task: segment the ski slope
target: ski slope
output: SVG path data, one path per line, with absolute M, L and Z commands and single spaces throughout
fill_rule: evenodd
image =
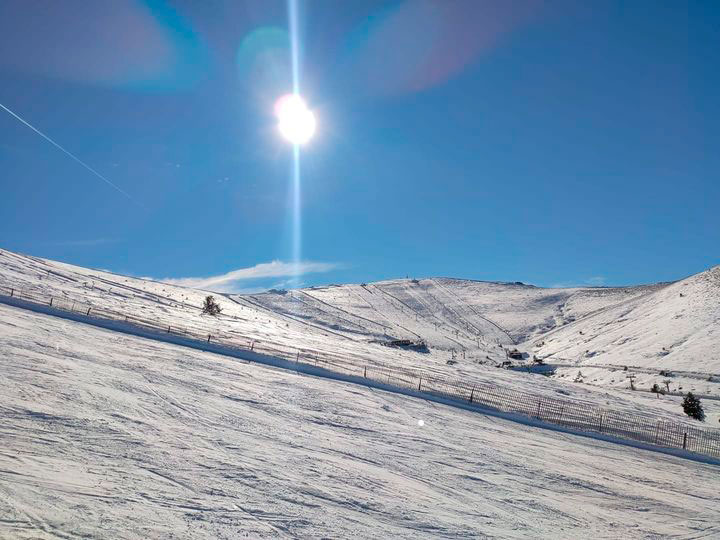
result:
M 485 366 L 493 366 L 504 360 L 505 349 L 518 347 L 528 358 L 523 364 L 529 365 L 533 356 L 539 357 L 555 369 L 552 379 L 573 384 L 580 383 L 625 392 L 630 389 L 630 379 L 640 392 L 648 393 L 654 384 L 678 396 L 691 391 L 704 397 L 709 424 L 717 426 L 720 412 L 720 266 L 675 283 L 616 288 L 545 289 L 517 283 L 491 283 L 443 278 L 387 281 L 372 284 L 317 287 L 283 294 L 267 293 L 253 296 L 254 301 L 271 309 L 300 313 L 317 324 L 339 329 L 354 315 L 382 325 L 382 330 L 368 332 L 375 338 L 389 337 L 426 340 L 433 352 L 455 351 L 453 358 L 465 375 L 483 373 Z M 665 395 L 661 407 L 668 403 L 678 403 Z M 474 371 L 467 369 L 469 363 L 476 365 Z M 295 299 L 302 296 L 302 303 L 296 303 Z
M 665 396 L 662 400 L 647 392 L 628 392 L 624 373 L 619 383 L 593 386 L 592 377 L 585 377 L 585 384 L 573 383 L 577 369 L 564 373 L 562 368 L 554 379 L 495 367 L 505 360 L 505 351 L 553 313 L 561 300 L 580 297 L 569 310 L 571 318 L 595 311 L 591 308 L 640 298 L 663 286 L 604 290 L 598 305 L 589 300 L 596 291 L 544 289 L 523 285 L 438 279 L 424 280 L 400 280 L 364 285 L 335 286 L 238 296 L 218 296 L 223 312 L 219 318 L 202 316 L 199 308 L 207 292 L 80 267 L 0 250 L 0 285 L 72 300 L 208 334 L 221 334 L 245 347 L 269 348 L 291 354 L 318 356 L 362 365 L 379 364 L 419 370 L 452 378 L 499 383 L 506 387 L 543 396 L 570 399 L 597 407 L 624 410 L 633 415 L 648 415 L 669 420 L 688 421 L 680 406 L 681 396 Z M 380 344 L 386 338 L 424 339 L 431 348 L 427 354 L 387 347 Z M 720 415 L 720 401 L 704 401 L 710 424 L 715 426 Z M 691 385 L 707 383 L 707 377 L 690 381 Z M 720 385 L 711 382 L 711 393 Z
M 544 357 L 576 360 L 580 364 L 587 360 L 614 365 L 632 364 L 638 366 L 720 375 L 720 265 L 707 271 L 648 293 L 608 307 L 539 337 L 536 352 Z
M 365 365 L 376 363 L 421 370 L 454 378 L 489 380 L 520 390 L 557 397 L 557 393 L 596 405 L 626 408 L 632 414 L 668 415 L 677 420 L 687 420 L 679 405 L 682 392 L 690 390 L 708 397 L 720 398 L 720 381 L 713 354 L 706 354 L 695 372 L 673 374 L 670 389 L 679 394 L 658 399 L 648 391 L 654 382 L 662 385 L 667 378 L 659 375 L 660 366 L 619 373 L 627 363 L 615 365 L 602 364 L 601 355 L 575 360 L 534 346 L 561 330 L 565 339 L 585 338 L 579 331 L 580 321 L 591 320 L 607 310 L 621 308 L 633 302 L 642 304 L 667 288 L 667 284 L 624 288 L 546 289 L 511 283 L 492 283 L 441 278 L 425 280 L 396 280 L 364 285 L 332 286 L 240 296 L 219 296 L 224 312 L 218 319 L 198 316 L 205 292 L 148 280 L 113 274 L 0 250 L 0 284 L 56 297 L 78 299 L 88 304 L 207 333 L 223 334 L 243 346 L 275 349 L 290 354 L 301 353 Z M 495 368 L 505 359 L 505 351 L 529 334 L 535 338 L 518 345 L 523 350 L 544 356 L 557 366 L 553 379 Z M 711 288 L 701 311 L 707 315 L 688 317 L 688 330 L 709 333 L 704 343 L 712 352 L 718 324 L 710 321 L 720 310 Z M 386 347 L 376 343 L 392 338 L 424 339 L 430 347 L 429 355 Z M 709 425 L 716 425 L 720 416 L 720 401 L 704 400 Z M 655 327 L 639 318 L 637 331 L 654 335 Z M 634 376 L 640 392 L 628 392 L 628 376 Z M 670 302 L 688 298 L 670 295 Z M 580 371 L 583 384 L 574 383 Z M 706 272 L 688 280 L 703 278 Z
M 365 387 L 309 377 L 0 305 L 0 361 L 5 382 L 0 401 L 0 537 L 5 538 L 336 538 L 420 537 L 559 538 L 708 538 L 720 535 L 720 478 L 716 466 L 626 446 L 536 428 Z

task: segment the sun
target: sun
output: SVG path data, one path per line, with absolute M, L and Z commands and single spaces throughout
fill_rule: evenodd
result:
M 295 145 L 302 145 L 308 142 L 314 134 L 316 129 L 316 120 L 314 114 L 307 106 L 304 100 L 298 94 L 289 94 L 279 98 L 275 105 L 275 114 L 278 119 L 278 128 L 282 136 L 291 143 Z

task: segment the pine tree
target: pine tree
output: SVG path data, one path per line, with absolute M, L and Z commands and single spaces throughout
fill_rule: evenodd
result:
M 683 401 L 683 409 L 686 414 L 691 417 L 704 422 L 705 417 L 705 413 L 700 400 L 693 395 L 692 392 L 688 392 Z
M 222 310 L 219 305 L 215 301 L 214 296 L 210 295 L 205 298 L 202 310 L 203 314 L 208 314 L 214 316 L 218 315 Z

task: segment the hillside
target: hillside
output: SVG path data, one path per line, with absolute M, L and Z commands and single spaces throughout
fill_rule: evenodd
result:
M 576 379 L 580 373 L 584 382 L 609 387 L 629 387 L 628 376 L 632 377 L 637 388 L 647 390 L 654 384 L 677 393 L 691 391 L 709 398 L 720 398 L 720 266 L 626 301 L 596 311 L 567 325 L 539 336 L 524 345 L 530 351 L 558 367 L 555 377 Z M 717 408 L 713 406 L 712 423 L 717 422 Z M 626 373 L 618 373 L 619 369 L 626 370 L 625 366 L 631 366 Z
M 631 315 L 636 333 L 654 335 L 655 330 L 640 307 L 693 301 L 697 307 L 685 326 L 671 329 L 707 336 L 696 342 L 711 349 L 717 334 L 717 287 L 712 280 L 717 269 L 671 284 L 618 288 L 545 289 L 522 284 L 483 282 L 452 279 L 394 280 L 371 284 L 318 287 L 292 291 L 277 291 L 251 295 L 218 296 L 224 312 L 217 318 L 200 316 L 200 307 L 206 292 L 62 263 L 0 250 L 0 285 L 78 301 L 202 333 L 219 333 L 245 347 L 254 347 L 363 364 L 377 364 L 422 370 L 454 378 L 488 380 L 537 395 L 568 396 L 602 406 L 612 403 L 635 413 L 668 414 L 679 420 L 686 420 L 679 406 L 680 396 L 657 399 L 647 391 L 653 382 L 662 385 L 667 378 L 659 373 L 660 365 L 616 373 L 627 365 L 641 365 L 638 358 L 646 346 L 653 354 L 660 348 L 650 339 L 637 341 L 640 348 L 616 357 L 619 367 L 601 365 L 602 354 L 583 359 L 580 368 L 563 353 L 568 342 L 583 350 L 582 321 L 602 320 L 604 314 L 636 306 Z M 670 389 L 679 392 L 690 390 L 712 397 L 720 397 L 720 377 L 715 377 L 717 356 L 705 355 L 708 360 L 691 373 L 674 373 Z M 506 357 L 506 350 L 517 346 L 522 350 L 544 356 L 556 366 L 552 378 L 496 368 Z M 423 340 L 430 346 L 427 354 L 380 345 L 393 338 Z M 720 401 L 705 400 L 709 425 L 716 425 L 720 415 Z M 641 392 L 628 392 L 628 375 L 635 376 Z M 696 291 L 681 298 L 676 290 L 684 287 Z M 556 349 L 533 347 L 544 340 Z M 581 369 L 583 384 L 574 383 Z M 675 359 L 688 350 L 677 348 Z M 516 345 L 529 335 L 531 340 Z
M 518 343 L 574 321 L 598 310 L 642 296 L 666 285 L 594 289 L 545 289 L 519 283 L 501 283 L 441 278 L 416 280 L 393 280 L 368 284 L 319 287 L 294 291 L 253 295 L 254 300 L 277 311 L 300 314 L 326 326 L 351 332 L 361 331 L 376 337 L 383 337 L 385 333 L 408 338 L 423 337 L 433 348 L 475 351 L 488 347 L 492 350 L 499 344 L 505 345 Z M 354 326 L 342 326 L 353 317 L 358 318 Z
M 505 348 L 553 313 L 559 313 L 566 298 L 584 299 L 573 304 L 570 317 L 589 312 L 596 304 L 587 300 L 594 291 L 543 289 L 524 285 L 448 280 L 399 280 L 367 285 L 349 285 L 218 298 L 224 309 L 219 318 L 201 316 L 199 307 L 207 292 L 100 271 L 0 250 L 0 278 L 2 285 L 35 292 L 48 297 L 66 298 L 202 333 L 222 334 L 241 345 L 340 360 L 359 364 L 378 364 L 417 369 L 454 378 L 488 380 L 537 395 L 564 396 L 602 406 L 612 403 L 635 414 L 669 415 L 677 420 L 686 420 L 679 406 L 679 397 L 660 400 L 646 392 L 627 392 L 624 385 L 596 388 L 589 385 L 567 384 L 575 376 L 562 377 L 560 372 L 555 380 L 531 374 L 496 368 L 505 358 Z M 381 345 L 383 330 L 389 337 L 425 339 L 431 348 L 425 354 Z M 604 306 L 618 298 L 640 297 L 653 287 L 603 290 L 601 301 Z M 714 422 L 720 407 L 707 403 L 710 421 Z
M 617 365 L 631 365 L 672 370 L 694 371 L 712 374 L 720 374 L 720 265 L 700 274 L 596 311 L 569 324 L 537 337 L 535 349 L 537 354 L 547 358 L 573 360 L 580 364 L 589 361 Z
M 0 345 L 6 389 L 1 398 L 3 448 L 0 459 L 0 537 L 91 536 L 104 538 L 189 537 L 372 537 L 461 536 L 578 538 L 591 529 L 598 538 L 684 536 L 691 530 L 710 536 L 720 533 L 715 467 L 650 451 L 547 430 L 358 385 L 312 377 L 104 329 L 0 304 Z M 689 337 L 694 351 L 714 345 L 717 269 L 674 284 L 612 289 L 544 289 L 516 283 L 489 283 L 448 279 L 400 280 L 238 296 L 217 295 L 224 312 L 218 317 L 202 316 L 199 307 L 207 292 L 80 267 L 0 250 L 0 285 L 52 299 L 115 311 L 202 333 L 224 336 L 245 347 L 367 365 L 380 364 L 493 384 L 539 396 L 556 397 L 654 419 L 686 421 L 677 396 L 657 397 L 602 381 L 596 385 L 572 383 L 572 368 L 559 366 L 554 377 L 496 368 L 511 346 L 530 351 L 535 343 L 547 340 L 540 353 L 569 363 L 560 353 L 582 336 L 602 340 L 601 325 L 625 309 L 628 327 L 642 338 L 643 328 L 679 314 L 670 307 L 690 297 L 684 326 L 667 330 Z M 430 348 L 425 353 L 382 345 L 391 338 L 424 340 Z M 621 368 L 582 365 L 583 372 L 613 373 Z M 717 420 L 716 401 L 705 400 L 710 423 Z M 634 355 L 653 345 L 652 339 L 638 339 Z
M 0 363 L 5 383 L 0 400 L 2 449 L 0 453 L 0 538 L 165 538 L 416 537 L 580 538 L 592 531 L 593 538 L 712 537 L 720 534 L 720 481 L 715 466 L 631 447 L 541 429 L 365 387 L 305 376 L 0 305 Z
M 403 338 L 426 341 L 433 352 L 455 351 L 453 358 L 494 365 L 504 361 L 505 350 L 517 347 L 526 354 L 526 365 L 534 355 L 555 368 L 554 378 L 620 389 L 629 389 L 628 377 L 633 377 L 637 388 L 647 391 L 654 384 L 678 393 L 689 390 L 707 397 L 720 397 L 720 266 L 675 283 L 614 288 L 545 289 L 518 283 L 492 283 L 444 278 L 387 281 L 369 284 L 334 286 L 252 295 L 252 302 L 289 317 L 296 317 L 347 335 L 366 335 L 373 339 Z M 627 366 L 631 368 L 620 376 L 615 372 Z

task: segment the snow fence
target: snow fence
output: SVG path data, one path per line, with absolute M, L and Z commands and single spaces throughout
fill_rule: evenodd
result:
M 418 370 L 396 368 L 378 363 L 368 364 L 352 363 L 331 352 L 321 354 L 300 349 L 283 349 L 261 345 L 255 341 L 239 341 L 237 337 L 202 332 L 193 329 L 178 327 L 170 321 L 151 320 L 133 315 L 109 310 L 64 296 L 48 296 L 38 292 L 0 286 L 0 301 L 22 307 L 26 303 L 40 307 L 46 312 L 57 310 L 75 314 L 88 323 L 113 322 L 111 328 L 132 333 L 134 329 L 146 336 L 166 334 L 178 337 L 196 348 L 207 348 L 217 353 L 235 355 L 241 353 L 274 357 L 288 362 L 321 368 L 325 370 L 409 391 L 415 394 L 434 396 L 510 414 L 518 414 L 534 420 L 581 432 L 591 432 L 665 448 L 679 449 L 720 459 L 720 430 L 629 414 L 625 412 L 597 408 L 587 403 L 543 397 L 507 388 L 493 383 L 451 379 L 428 374 Z

